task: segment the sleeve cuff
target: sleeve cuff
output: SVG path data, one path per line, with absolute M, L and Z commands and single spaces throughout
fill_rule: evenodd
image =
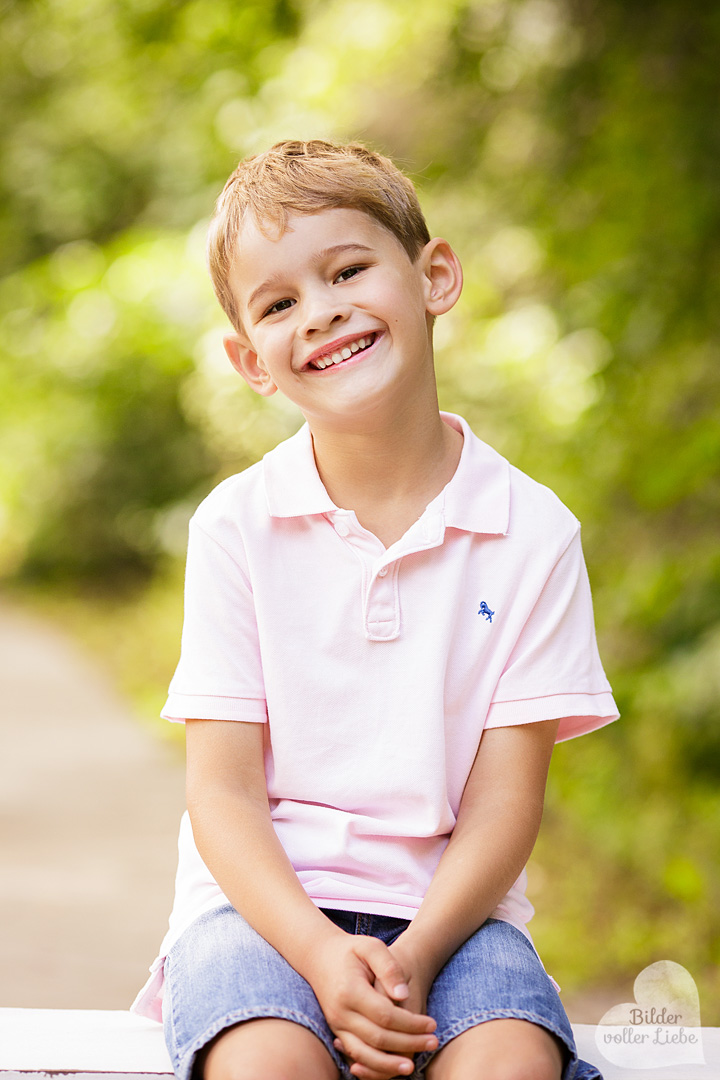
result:
M 171 693 L 161 713 L 162 717 L 173 722 L 183 722 L 187 719 L 223 720 L 262 723 L 267 722 L 267 708 L 265 699 L 226 697 Z
M 612 694 L 607 691 L 595 694 L 564 694 L 502 702 L 495 702 L 491 704 L 485 724 L 486 728 L 503 727 L 554 719 L 561 719 L 556 742 L 561 742 L 595 730 L 616 720 L 619 716 Z

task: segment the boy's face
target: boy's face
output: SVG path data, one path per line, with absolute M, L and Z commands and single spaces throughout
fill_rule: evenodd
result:
M 258 393 L 273 394 L 277 388 L 300 407 L 307 419 L 334 428 L 381 408 L 399 404 L 430 379 L 434 391 L 431 330 L 434 291 L 432 272 L 428 272 L 433 240 L 413 263 L 396 237 L 363 211 L 349 209 L 329 209 L 316 214 L 290 216 L 286 230 L 279 238 L 266 238 L 252 219 L 246 221 L 239 235 L 237 257 L 230 278 L 244 332 L 226 338 L 226 349 L 234 365 Z

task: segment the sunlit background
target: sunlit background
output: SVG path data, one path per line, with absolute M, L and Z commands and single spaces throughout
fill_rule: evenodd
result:
M 691 0 L 17 0 L 0 1 L 0 264 L 0 566 L 5 594 L 63 625 L 92 647 L 153 731 L 178 651 L 185 528 L 194 506 L 218 480 L 245 467 L 298 427 L 301 417 L 283 400 L 254 397 L 228 366 L 220 341 L 226 326 L 204 269 L 204 232 L 214 199 L 238 158 L 286 137 L 359 138 L 392 157 L 416 180 L 432 233 L 446 236 L 460 253 L 467 277 L 463 300 L 436 328 L 442 407 L 465 414 L 476 432 L 536 479 L 553 487 L 582 521 L 602 655 L 624 719 L 603 732 L 559 747 L 550 780 L 545 824 L 532 866 L 533 933 L 546 965 L 567 992 L 624 984 L 654 960 L 684 964 L 698 983 L 704 1024 L 720 1024 L 720 407 L 720 6 Z

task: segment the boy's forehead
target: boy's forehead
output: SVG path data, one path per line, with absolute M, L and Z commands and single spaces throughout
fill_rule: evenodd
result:
M 260 278 L 268 267 L 280 262 L 288 269 L 306 259 L 321 258 L 325 255 L 344 250 L 371 251 L 389 246 L 405 252 L 394 234 L 370 214 L 360 209 L 341 207 L 333 207 L 310 213 L 288 213 L 284 221 L 259 219 L 249 211 L 245 214 L 237 236 L 233 264 L 233 277 Z
M 242 249 L 243 240 L 253 236 L 259 236 L 272 243 L 278 243 L 289 234 L 301 231 L 306 242 L 311 241 L 314 235 L 318 237 L 334 228 L 345 230 L 349 228 L 354 230 L 373 233 L 379 237 L 390 237 L 395 240 L 394 234 L 366 210 L 350 207 L 330 207 L 312 212 L 291 211 L 271 217 L 259 217 L 250 209 L 246 210 L 238 231 L 237 248 Z

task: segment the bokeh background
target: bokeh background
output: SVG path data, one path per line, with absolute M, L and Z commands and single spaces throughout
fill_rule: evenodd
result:
M 62 625 L 92 650 L 150 731 L 170 737 L 157 717 L 178 652 L 185 528 L 194 506 L 218 480 L 245 467 L 299 426 L 300 416 L 280 399 L 254 398 L 228 366 L 220 343 L 225 326 L 204 270 L 204 232 L 214 199 L 237 159 L 285 137 L 359 138 L 394 158 L 417 182 L 432 232 L 449 237 L 463 260 L 467 281 L 463 300 L 436 328 L 442 406 L 466 414 L 475 431 L 535 478 L 551 486 L 582 520 L 602 655 L 624 718 L 601 733 L 559 747 L 552 768 L 543 830 L 531 868 L 533 933 L 546 965 L 569 994 L 629 985 L 644 965 L 665 958 L 686 966 L 698 984 L 704 1024 L 720 1024 L 720 404 L 720 6 L 695 0 L 167 0 L 0 0 L 0 571 L 5 597 Z

